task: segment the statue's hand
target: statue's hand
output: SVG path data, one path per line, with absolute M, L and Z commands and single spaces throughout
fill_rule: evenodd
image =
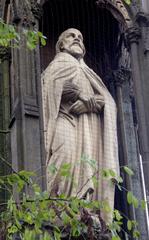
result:
M 98 112 L 100 112 L 104 106 L 105 104 L 103 96 L 99 95 L 95 95 L 96 108 Z
M 95 111 L 96 107 L 96 102 L 94 96 L 89 96 L 82 93 L 80 93 L 79 98 L 85 105 L 87 107 L 88 111 L 93 112 Z
M 83 113 L 87 113 L 88 111 L 87 107 L 85 105 L 82 101 L 78 100 L 70 107 L 69 112 L 73 113 L 77 115 L 79 115 Z
M 89 113 L 90 112 L 100 112 L 103 107 L 105 103 L 104 104 L 104 100 L 103 96 L 100 95 L 88 96 L 84 94 L 80 93 L 79 98 L 85 105 L 87 108 Z

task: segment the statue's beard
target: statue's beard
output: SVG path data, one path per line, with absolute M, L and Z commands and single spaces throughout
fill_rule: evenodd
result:
M 69 48 L 65 48 L 64 51 L 65 52 L 67 52 L 73 56 L 78 59 L 78 58 L 82 58 L 84 56 L 84 52 L 81 46 L 79 46 L 81 45 L 77 43 L 73 43 Z

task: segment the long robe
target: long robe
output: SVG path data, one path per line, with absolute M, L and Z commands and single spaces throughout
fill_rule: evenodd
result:
M 84 197 L 88 193 L 92 194 L 93 199 L 103 201 L 107 200 L 112 209 L 113 208 L 114 200 L 114 186 L 108 181 L 100 176 L 99 172 L 103 169 L 112 169 L 117 173 L 119 172 L 118 159 L 117 126 L 116 119 L 117 112 L 115 102 L 99 76 L 84 63 L 83 59 L 79 61 L 69 54 L 60 52 L 56 55 L 54 59 L 49 65 L 43 74 L 43 92 L 45 137 L 47 157 L 47 186 L 48 190 L 51 195 L 58 195 L 63 193 L 67 196 L 71 196 Z M 97 113 L 93 112 L 76 115 L 70 112 L 69 109 L 72 105 L 72 101 L 64 102 L 62 97 L 64 86 L 67 80 L 78 86 L 81 92 L 88 96 L 93 95 L 99 95 L 103 96 L 105 104 L 101 112 Z M 60 173 L 60 169 L 66 163 L 68 163 L 71 177 L 62 177 Z M 52 173 L 49 170 L 49 166 L 54 166 L 56 172 Z M 98 180 L 96 184 L 93 180 L 96 171 Z M 103 214 L 103 218 L 107 221 L 107 214 Z

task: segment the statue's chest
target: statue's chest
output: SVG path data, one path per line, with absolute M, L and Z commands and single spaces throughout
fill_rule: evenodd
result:
M 77 69 L 76 76 L 73 81 L 73 83 L 77 85 L 81 91 L 85 93 L 86 94 L 94 94 L 94 92 L 89 80 L 86 76 L 84 72 L 81 67 L 78 67 Z

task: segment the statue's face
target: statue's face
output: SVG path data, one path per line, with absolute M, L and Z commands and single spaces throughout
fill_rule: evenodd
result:
M 64 36 L 61 43 L 61 49 L 63 52 L 67 52 L 78 59 L 82 58 L 84 54 L 84 50 L 85 50 L 83 42 L 83 37 L 81 33 L 76 29 L 69 29 L 64 35 Z

